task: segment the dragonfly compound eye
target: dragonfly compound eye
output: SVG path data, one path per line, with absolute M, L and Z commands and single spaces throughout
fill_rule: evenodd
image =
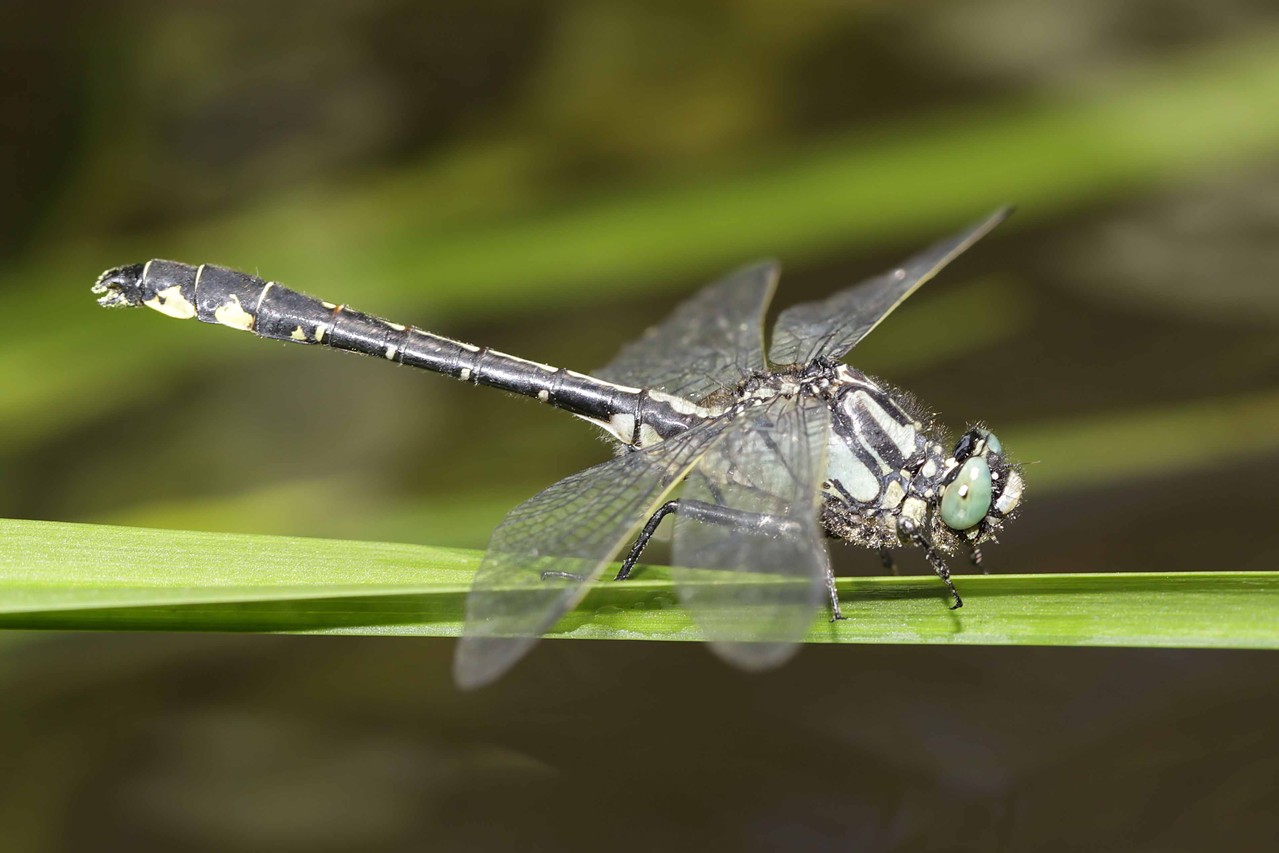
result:
M 965 530 L 981 522 L 990 511 L 992 496 L 992 480 L 990 468 L 985 459 L 975 455 L 965 461 L 956 477 L 946 488 L 941 501 L 940 511 L 943 522 L 949 527 L 956 530 Z
M 1002 455 L 1003 450 L 1002 445 L 996 436 L 993 432 L 985 432 L 984 436 L 987 450 L 994 453 Z
M 972 455 L 981 437 L 979 433 L 975 430 L 970 431 L 961 436 L 956 445 L 952 455 L 957 462 L 962 462 Z

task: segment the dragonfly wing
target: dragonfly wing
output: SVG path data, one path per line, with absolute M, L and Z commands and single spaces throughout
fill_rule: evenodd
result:
M 731 427 L 703 455 L 686 479 L 681 499 L 723 509 L 745 523 L 738 525 L 711 523 L 680 513 L 676 515 L 673 569 L 682 600 L 717 653 L 735 665 L 756 670 L 779 664 L 791 655 L 813 621 L 823 588 L 829 558 L 818 523 L 818 502 L 825 471 L 830 422 L 828 405 L 820 399 L 777 399 L 735 419 Z
M 731 388 L 747 376 L 765 367 L 763 352 L 763 318 L 777 282 L 780 266 L 774 261 L 765 261 L 741 268 L 710 285 L 677 308 L 666 320 L 648 330 L 641 338 L 625 346 L 611 363 L 592 375 L 622 385 L 659 390 L 697 401 L 720 389 Z
M 461 687 L 477 687 L 495 680 L 533 646 L 539 637 L 580 600 L 614 554 L 629 541 L 728 424 L 722 419 L 708 422 L 645 450 L 633 452 L 577 473 L 557 483 L 512 510 L 494 532 L 467 599 L 465 624 L 454 662 L 455 678 Z M 543 580 L 542 572 L 568 572 L 581 579 Z
M 770 359 L 775 365 L 806 364 L 819 357 L 838 359 L 847 353 L 920 286 L 1011 214 L 1012 208 L 1003 208 L 962 232 L 938 243 L 911 258 L 896 269 L 839 292 L 824 300 L 796 305 L 781 312 L 774 330 Z

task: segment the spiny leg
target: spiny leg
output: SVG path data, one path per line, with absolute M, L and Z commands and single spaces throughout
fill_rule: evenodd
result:
M 879 554 L 883 568 L 895 576 L 900 574 L 900 572 L 893 555 L 889 549 L 885 548 L 880 548 Z
M 708 524 L 717 524 L 746 534 L 779 537 L 796 534 L 802 529 L 796 521 L 767 514 L 748 511 L 694 500 L 684 499 L 673 501 L 682 517 Z M 831 621 L 841 621 L 846 618 L 843 614 L 833 569 L 827 557 L 824 568 L 825 583 L 831 607 Z M 632 555 L 639 556 L 634 550 Z M 636 547 L 641 547 L 638 541 Z
M 628 578 L 641 555 L 664 518 L 679 509 L 681 502 L 677 499 L 672 499 L 658 508 L 645 524 L 614 579 L 620 581 Z M 574 573 L 558 571 L 544 571 L 541 575 L 542 580 L 557 579 L 584 581 L 583 577 Z
M 716 524 L 751 533 L 779 536 L 791 531 L 795 522 L 767 515 L 689 499 L 674 499 L 662 505 L 646 523 L 623 563 L 614 580 L 624 580 L 629 577 L 643 551 L 666 515 L 676 513 L 691 520 L 709 524 Z
M 796 525 L 793 521 L 766 515 L 688 499 L 676 499 L 668 502 L 658 509 L 645 525 L 614 580 L 624 580 L 629 577 L 641 554 L 665 516 L 677 512 L 683 517 L 703 523 L 726 525 L 733 529 L 779 536 L 794 531 Z M 825 570 L 826 585 L 831 605 L 832 621 L 844 621 L 833 569 L 828 561 Z
M 678 512 L 682 516 L 698 522 L 722 525 L 745 532 L 760 533 L 779 536 L 791 531 L 795 525 L 793 521 L 762 514 L 686 499 L 673 499 L 660 506 L 645 524 L 613 580 L 625 580 L 629 578 L 639 559 L 662 521 L 667 515 Z M 582 576 L 573 573 L 556 571 L 546 571 L 541 574 L 542 580 L 559 579 L 582 581 Z
M 970 550 L 969 557 L 971 564 L 981 570 L 983 574 L 990 574 L 990 569 L 983 564 L 983 554 L 979 546 L 973 545 Z
M 950 609 L 955 610 L 962 607 L 963 603 L 950 577 L 950 572 L 941 556 L 927 539 L 915 521 L 909 518 L 904 518 L 899 521 L 899 530 L 914 544 L 923 550 L 928 561 L 938 576 L 947 586 L 953 598 L 954 602 Z
M 832 622 L 844 620 L 846 618 L 842 613 L 838 592 L 836 586 L 836 579 L 832 567 L 828 561 L 825 568 L 826 582 L 831 605 L 832 615 L 831 620 Z
M 680 506 L 680 499 L 673 499 L 662 505 L 650 518 L 644 526 L 620 568 L 614 580 L 626 580 L 630 575 L 641 555 L 664 518 L 669 514 L 676 512 Z

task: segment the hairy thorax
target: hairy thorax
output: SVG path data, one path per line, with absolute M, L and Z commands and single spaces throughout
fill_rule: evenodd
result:
M 993 538 L 1001 519 L 997 512 L 968 530 L 957 530 L 944 523 L 938 510 L 947 489 L 952 487 L 965 457 L 948 451 L 933 420 L 913 398 L 846 365 L 818 360 L 811 365 L 789 367 L 752 376 L 730 392 L 703 402 L 734 417 L 779 397 L 806 396 L 821 399 L 829 409 L 831 425 L 826 450 L 825 478 L 822 484 L 820 522 L 829 536 L 873 548 L 891 548 L 901 544 L 903 523 L 926 534 L 940 550 L 950 554 L 962 546 L 972 547 Z M 1007 510 L 1013 509 L 1020 494 L 1020 477 L 983 446 L 980 451 L 991 464 L 991 476 Z

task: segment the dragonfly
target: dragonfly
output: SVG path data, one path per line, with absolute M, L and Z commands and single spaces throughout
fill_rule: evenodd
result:
M 707 286 L 592 375 L 549 366 L 376 317 L 225 267 L 156 260 L 107 270 L 91 288 L 104 307 L 145 306 L 172 317 L 219 324 L 268 338 L 359 353 L 536 399 L 602 428 L 617 445 L 616 457 L 561 480 L 510 511 L 494 532 L 467 598 L 463 632 L 453 663 L 458 685 L 475 688 L 498 679 L 575 605 L 629 543 L 615 579 L 627 579 L 664 518 L 673 515 L 672 576 L 684 605 L 714 652 L 748 671 L 777 666 L 793 654 L 825 597 L 833 620 L 844 619 L 825 540 L 837 539 L 878 551 L 885 567 L 894 569 L 892 549 L 917 547 L 946 587 L 954 609 L 963 606 L 946 559 L 965 550 L 973 564 L 1022 503 L 1024 478 L 989 428 L 973 425 L 950 448 L 934 418 L 913 398 L 843 362 L 844 357 L 914 291 L 1010 215 L 1006 207 L 918 253 L 898 267 L 820 300 L 781 310 L 766 350 L 764 319 L 779 278 L 779 263 L 769 260 L 745 266 Z

